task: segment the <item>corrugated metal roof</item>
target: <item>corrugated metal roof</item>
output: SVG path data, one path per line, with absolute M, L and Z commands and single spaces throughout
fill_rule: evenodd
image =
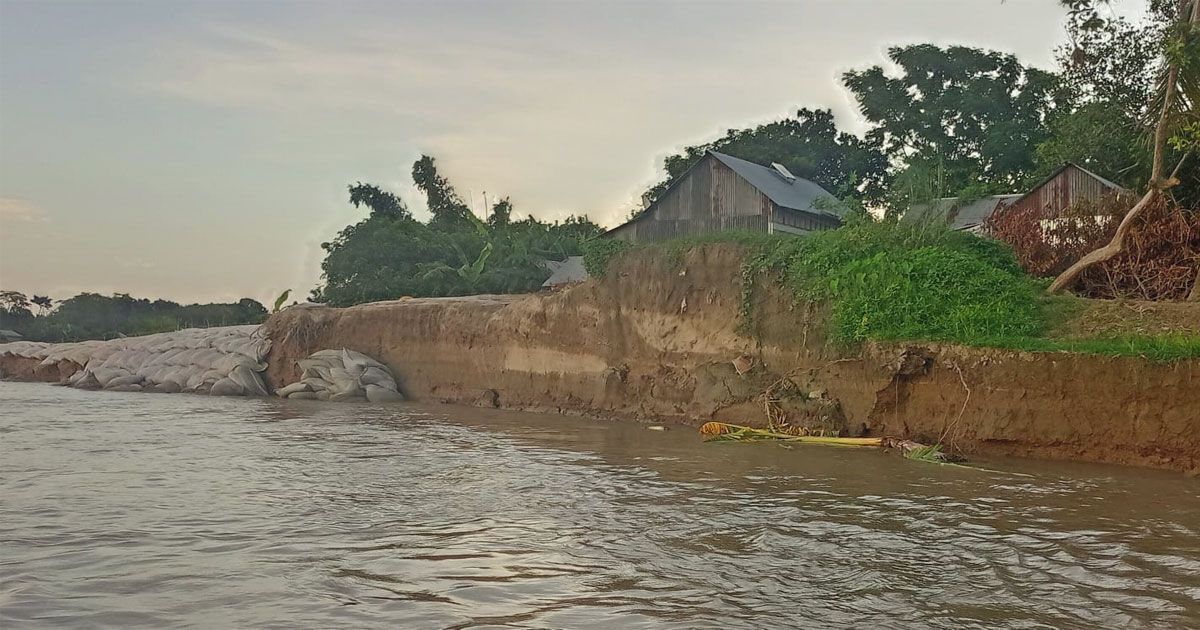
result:
M 840 217 L 841 210 L 836 198 L 816 183 L 798 176 L 792 181 L 786 180 L 772 168 L 714 151 L 707 152 L 734 171 L 757 188 L 778 206 L 803 211 Z
M 584 266 L 583 256 L 571 256 L 560 262 L 547 261 L 553 269 L 552 275 L 543 283 L 542 287 L 552 287 L 585 281 L 589 276 Z
M 1002 202 L 1007 202 L 1022 196 L 1019 194 L 1002 194 L 989 196 L 960 205 L 958 197 L 942 198 L 927 204 L 918 204 L 909 208 L 900 220 L 909 223 L 922 221 L 947 223 L 954 230 L 964 230 L 979 226 L 996 211 Z

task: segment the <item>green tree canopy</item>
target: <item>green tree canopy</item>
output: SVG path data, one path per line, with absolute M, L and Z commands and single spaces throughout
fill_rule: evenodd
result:
M 512 201 L 505 197 L 495 203 L 486 223 L 475 217 L 461 200 L 449 181 L 438 173 L 434 157 L 422 156 L 412 167 L 414 183 L 425 193 L 432 218 L 425 224 L 406 213 L 378 212 L 373 205 L 369 217 L 340 231 L 332 241 L 321 244 L 327 255 L 322 264 L 322 284 L 312 292 L 312 300 L 340 306 L 404 297 L 445 296 L 478 293 L 511 293 L 535 290 L 551 274 L 545 262 L 581 253 L 580 243 L 599 234 L 601 228 L 583 217 L 571 217 L 562 222 L 546 223 L 530 217 L 514 221 Z M 370 199 L 389 199 L 395 197 L 371 185 L 359 184 L 351 188 L 351 204 L 355 206 L 355 188 L 377 191 Z
M 865 140 L 887 154 L 893 174 L 899 176 L 914 168 L 893 192 L 901 198 L 918 196 L 916 181 L 932 181 L 942 197 L 952 195 L 971 186 L 983 192 L 1012 190 L 1029 181 L 1034 170 L 1034 148 L 1048 136 L 1047 118 L 1066 97 L 1056 74 L 1021 64 L 1013 55 L 961 46 L 938 47 L 932 43 L 889 48 L 887 57 L 900 68 L 894 76 L 879 66 L 844 73 L 843 82 L 857 100 L 861 113 L 871 125 Z

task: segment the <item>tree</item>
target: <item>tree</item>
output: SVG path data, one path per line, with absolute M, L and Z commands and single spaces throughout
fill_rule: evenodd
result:
M 879 198 L 884 190 L 884 174 L 887 164 L 883 154 L 850 133 L 838 132 L 830 109 L 804 109 L 797 110 L 795 117 L 769 123 L 752 128 L 730 129 L 722 138 L 686 148 L 680 153 L 669 156 L 664 160 L 666 177 L 648 190 L 644 197 L 648 202 L 657 199 L 673 182 L 702 158 L 707 151 L 714 150 L 760 164 L 779 162 L 795 175 L 816 182 L 838 197 Z
M 18 322 L 30 319 L 34 316 L 30 310 L 30 302 L 25 294 L 15 291 L 0 291 L 0 322 L 15 329 L 19 329 Z
M 140 299 L 120 292 L 109 296 L 92 293 L 83 293 L 61 301 L 55 311 L 48 310 L 53 301 L 44 296 L 36 296 L 27 302 L 39 306 L 42 312 L 36 317 L 20 304 L 21 294 L 13 292 L 4 292 L 8 297 L 5 303 L 16 304 L 16 317 L 0 306 L 0 314 L 6 318 L 5 326 L 9 325 L 30 340 L 59 342 L 89 339 L 107 339 L 123 335 L 140 335 L 191 327 L 218 326 L 259 323 L 267 315 L 264 307 L 253 299 L 245 298 L 235 303 L 217 303 L 181 305 L 173 301 Z
M 348 187 L 350 195 L 350 203 L 356 207 L 366 206 L 373 216 L 395 219 L 410 219 L 411 215 L 402 200 L 392 193 L 384 191 L 377 186 L 360 182 Z
M 509 293 L 535 290 L 550 274 L 545 261 L 581 253 L 580 242 L 601 232 L 598 226 L 582 217 L 571 217 L 560 223 L 543 223 L 531 217 L 514 222 L 512 202 L 506 197 L 496 202 L 486 223 L 475 216 L 461 202 L 449 181 L 438 174 L 433 157 L 423 156 L 413 166 L 414 183 L 426 194 L 432 216 L 426 224 L 409 217 L 398 219 L 389 214 L 374 212 L 366 219 L 343 229 L 332 241 L 321 244 L 326 253 L 322 266 L 322 284 L 312 291 L 312 300 L 342 306 L 408 296 L 442 296 L 481 293 Z M 373 186 L 358 183 L 358 187 L 380 190 Z M 375 199 L 388 194 L 381 189 Z
M 12 311 L 20 309 L 29 309 L 30 303 L 26 295 L 20 292 L 14 291 L 0 291 L 0 309 L 7 311 Z
M 46 296 L 34 295 L 30 300 L 31 303 L 39 308 L 41 314 L 44 315 L 50 310 L 53 304 L 53 300 Z
M 433 156 L 423 155 L 414 164 L 412 170 L 413 183 L 426 195 L 428 209 L 432 215 L 429 225 L 436 230 L 449 231 L 460 229 L 470 229 L 470 223 L 467 217 L 470 211 L 447 180 L 439 174 Z
M 487 225 L 493 229 L 502 229 L 509 225 L 511 219 L 512 205 L 508 197 L 506 197 L 493 204 L 490 215 L 488 216 Z
M 1177 174 L 1190 153 L 1200 148 L 1195 131 L 1200 125 L 1200 61 L 1200 0 L 1177 0 L 1177 11 L 1163 43 L 1161 83 L 1149 110 L 1156 113 L 1152 144 L 1153 154 L 1147 192 L 1124 217 L 1111 241 L 1106 245 L 1086 255 L 1056 278 L 1046 291 L 1053 294 L 1070 287 L 1082 272 L 1093 265 L 1109 260 L 1122 253 L 1127 236 L 1136 221 L 1166 190 L 1179 183 Z M 1071 12 L 1090 16 L 1087 21 L 1089 28 L 1104 28 L 1106 23 L 1097 15 L 1094 2 L 1084 0 L 1061 0 Z M 1168 176 L 1164 164 L 1169 142 L 1184 154 L 1174 172 Z M 1194 288 L 1191 293 L 1194 298 L 1200 291 Z M 1196 284 L 1200 284 L 1200 270 L 1198 270 Z
M 930 44 L 889 48 L 887 57 L 900 68 L 898 76 L 889 75 L 880 65 L 843 74 L 843 83 L 856 97 L 861 113 L 872 125 L 866 135 L 867 142 L 882 149 L 890 159 L 892 175 L 900 175 L 901 202 L 911 200 L 911 191 L 904 191 L 905 170 L 915 169 L 907 178 L 914 189 L 916 180 L 932 182 L 940 197 L 952 195 L 971 185 L 988 189 L 984 192 L 1011 191 L 1029 180 L 1034 169 L 1034 148 L 1048 136 L 1046 118 L 1066 97 L 1056 74 L 1023 65 L 1010 54 L 959 46 L 943 48 Z
M 1108 101 L 1085 102 L 1074 110 L 1054 112 L 1048 123 L 1049 137 L 1035 148 L 1034 159 L 1038 178 L 1046 176 L 1068 162 L 1075 163 L 1130 188 L 1138 188 L 1148 180 L 1151 166 L 1151 152 L 1144 140 L 1146 135 L 1144 125 L 1118 104 Z

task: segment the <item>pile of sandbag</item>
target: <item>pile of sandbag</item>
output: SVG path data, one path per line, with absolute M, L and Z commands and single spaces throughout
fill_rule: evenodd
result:
M 42 366 L 70 361 L 82 367 L 65 378 L 64 384 L 77 388 L 125 391 L 184 392 L 231 396 L 269 394 L 261 374 L 267 367 L 265 359 L 271 344 L 258 324 L 222 327 L 191 329 L 104 341 L 55 344 L 37 344 L 33 342 L 18 342 L 26 345 L 6 344 L 0 348 L 0 352 L 42 359 Z
M 43 367 L 54 365 L 67 360 L 81 367 L 88 362 L 93 352 L 107 342 L 98 340 L 64 343 L 54 343 L 27 341 L 23 341 L 0 344 L 0 356 L 7 355 L 39 359 Z
M 404 400 L 392 375 L 386 366 L 364 354 L 343 348 L 339 350 L 321 350 L 297 362 L 301 370 L 301 380 L 276 390 L 278 396 L 290 399 L 312 399 L 338 401 L 365 399 L 372 402 L 392 402 Z

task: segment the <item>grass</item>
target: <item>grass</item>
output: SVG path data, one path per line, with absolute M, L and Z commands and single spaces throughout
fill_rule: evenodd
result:
M 882 223 L 858 216 L 839 229 L 815 233 L 798 239 L 747 232 L 715 233 L 647 245 L 599 239 L 586 244 L 584 258 L 590 274 L 601 277 L 613 259 L 632 249 L 657 248 L 672 268 L 680 266 L 686 251 L 710 243 L 736 243 L 748 251 L 742 270 L 740 310 L 743 331 L 753 330 L 756 287 L 764 280 L 774 281 L 792 293 L 797 301 L 830 304 L 829 339 L 847 350 L 867 341 L 929 341 L 1035 352 L 1069 352 L 1170 361 L 1200 357 L 1200 335 L 1127 335 L 1081 339 L 1057 337 L 1053 331 L 1087 307 L 1083 299 L 1044 296 L 1046 282 L 1024 274 L 1006 244 L 936 225 Z
M 585 268 L 592 277 L 603 277 L 612 261 L 629 251 L 653 249 L 661 252 L 663 258 L 670 268 L 677 269 L 682 265 L 683 259 L 688 251 L 706 245 L 722 243 L 729 243 L 741 245 L 751 250 L 765 249 L 782 240 L 780 236 L 741 230 L 726 231 L 672 239 L 658 243 L 635 243 L 603 238 L 596 238 L 583 243 L 583 255 Z
M 1139 357 L 1158 362 L 1169 362 L 1200 357 L 1200 336 L 1174 335 L 1155 336 L 1124 336 L 1104 338 L 1068 339 L 1019 337 L 982 340 L 981 346 L 1032 352 L 1067 352 L 1124 357 Z

